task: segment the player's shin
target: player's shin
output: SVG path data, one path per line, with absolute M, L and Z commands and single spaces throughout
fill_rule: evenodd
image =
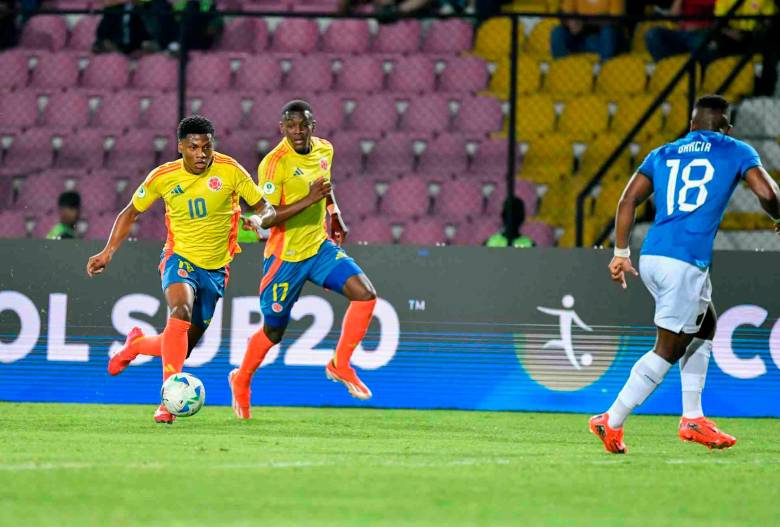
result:
M 190 327 L 190 322 L 170 317 L 162 335 L 162 342 L 161 351 L 163 367 L 163 380 L 167 379 L 171 375 L 181 371 L 188 351 L 188 331 Z
M 365 301 L 351 301 L 345 315 L 342 326 L 342 332 L 336 348 L 334 360 L 334 366 L 337 368 L 345 368 L 349 367 L 351 357 L 355 349 L 365 335 L 371 320 L 376 302 L 376 299 Z
M 712 340 L 706 340 L 695 338 L 689 346 L 684 357 L 680 361 L 679 365 L 680 369 L 683 407 L 683 417 L 691 419 L 699 418 L 704 416 L 701 400 L 702 392 L 705 384 L 709 360 L 712 350 Z
M 139 355 L 143 355 L 160 357 L 162 352 L 161 348 L 162 346 L 162 335 L 156 335 L 154 336 L 144 336 L 136 340 L 128 347 L 128 351 L 135 357 Z
M 248 387 L 254 373 L 259 367 L 268 352 L 274 344 L 268 337 L 262 328 L 253 334 L 248 343 L 247 349 L 245 354 L 236 379 L 236 384 Z
M 672 364 L 656 354 L 654 350 L 650 350 L 637 361 L 633 367 L 629 378 L 619 393 L 617 398 L 608 411 L 608 425 L 612 428 L 620 428 L 625 420 L 634 408 L 642 404 L 661 382 Z

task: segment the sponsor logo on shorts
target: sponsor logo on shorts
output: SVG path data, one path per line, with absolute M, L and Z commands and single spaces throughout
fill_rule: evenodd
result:
M 324 158 L 321 158 L 319 162 L 321 170 L 326 171 L 328 168 L 329 164 L 327 158 L 323 157 Z
M 274 302 L 271 307 L 273 312 L 277 313 L 281 313 L 283 311 L 283 307 L 281 304 Z
M 184 269 L 179 268 L 177 273 L 180 277 L 185 278 L 189 277 L 189 273 Z
M 272 182 L 269 181 L 264 184 L 263 188 L 263 192 L 266 194 L 272 194 L 276 191 L 275 186 Z
M 223 185 L 221 180 L 218 176 L 213 176 L 209 178 L 208 182 L 208 186 L 211 191 L 217 191 L 221 190 Z

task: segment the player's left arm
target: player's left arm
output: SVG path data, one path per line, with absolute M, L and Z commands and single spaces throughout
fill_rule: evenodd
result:
M 326 207 L 331 219 L 330 225 L 331 237 L 339 247 L 342 245 L 348 235 L 349 230 L 344 221 L 337 203 L 333 189 L 332 188 L 326 199 Z
M 618 203 L 615 221 L 616 228 L 615 254 L 609 265 L 610 272 L 612 280 L 620 284 L 625 289 L 627 285 L 624 273 L 628 272 L 638 277 L 638 273 L 631 263 L 629 245 L 630 234 L 633 226 L 637 207 L 646 201 L 653 192 L 652 179 L 637 170 L 628 183 Z

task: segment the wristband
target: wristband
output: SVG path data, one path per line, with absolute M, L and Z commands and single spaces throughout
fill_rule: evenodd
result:
M 327 210 L 330 215 L 340 214 L 340 211 L 338 207 L 335 203 L 330 203 L 332 204 L 327 205 Z
M 626 247 L 621 249 L 622 248 L 615 247 L 614 250 L 614 256 L 616 257 L 625 258 L 629 258 L 630 256 L 630 248 Z

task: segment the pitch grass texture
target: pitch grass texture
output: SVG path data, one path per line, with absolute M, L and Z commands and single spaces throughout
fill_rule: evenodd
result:
M 677 417 L 633 416 L 626 425 L 627 456 L 608 455 L 587 429 L 587 415 L 555 414 L 288 408 L 256 408 L 253 421 L 238 422 L 226 407 L 205 407 L 200 414 L 168 426 L 152 423 L 153 407 L 1 403 L 0 408 L 0 526 L 250 526 L 554 525 L 558 526 L 611 525 L 677 525 L 738 526 L 778 525 L 780 521 L 780 421 L 767 419 L 719 419 L 719 425 L 739 438 L 732 450 L 712 452 L 699 445 L 683 443 L 676 438 Z

